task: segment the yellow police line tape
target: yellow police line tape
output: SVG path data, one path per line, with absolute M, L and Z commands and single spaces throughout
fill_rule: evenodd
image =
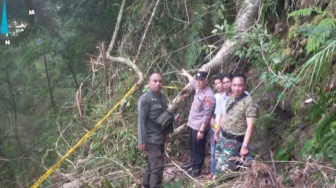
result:
M 39 180 L 35 182 L 35 184 L 30 188 L 36 188 L 48 177 L 56 170 L 64 160 L 68 157 L 80 146 L 90 137 L 92 133 L 96 131 L 101 125 L 112 113 L 120 104 L 120 103 L 132 93 L 136 87 L 136 85 L 134 85 L 115 105 L 97 124 L 88 132 L 69 150 L 66 154 L 49 169 Z
M 182 87 L 172 86 L 163 86 L 163 88 L 171 89 L 175 89 L 179 90 L 184 89 Z
M 129 96 L 134 90 L 136 86 L 137 85 L 134 85 L 115 105 L 96 125 L 79 140 L 66 154 L 49 169 L 48 170 L 44 175 L 39 178 L 31 188 L 36 188 L 50 176 L 60 165 L 64 160 L 68 157 L 80 146 L 90 137 L 92 133 L 96 131 L 102 124 L 112 113 L 120 104 L 123 100 Z M 173 86 L 164 86 L 164 88 L 173 89 L 183 89 L 178 87 Z

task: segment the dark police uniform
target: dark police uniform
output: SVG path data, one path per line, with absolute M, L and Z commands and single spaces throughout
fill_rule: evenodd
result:
M 173 132 L 173 124 L 170 125 L 164 129 L 158 124 L 155 121 L 160 115 L 163 112 L 167 109 L 166 97 L 162 94 L 159 96 L 157 96 L 150 91 L 145 93 L 139 98 L 138 105 L 138 144 L 146 144 L 146 149 L 148 152 L 148 158 L 143 181 L 143 186 L 152 188 L 155 187 L 161 187 L 164 165 L 164 153 L 163 155 L 164 147 L 164 143 L 166 134 Z

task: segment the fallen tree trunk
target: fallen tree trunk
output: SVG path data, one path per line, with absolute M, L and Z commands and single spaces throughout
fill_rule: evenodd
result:
M 245 0 L 242 5 L 237 15 L 235 22 L 237 26 L 237 34 L 234 39 L 227 39 L 212 60 L 202 66 L 199 70 L 204 71 L 209 71 L 211 76 L 212 75 L 217 72 L 223 64 L 230 61 L 234 56 L 234 51 L 237 46 L 241 46 L 244 42 L 244 37 L 257 21 L 255 19 L 260 6 L 261 0 Z M 168 107 L 168 111 L 175 113 L 180 105 L 183 103 L 186 98 L 190 96 L 193 91 L 190 85 L 188 83 L 183 89 L 172 101 Z

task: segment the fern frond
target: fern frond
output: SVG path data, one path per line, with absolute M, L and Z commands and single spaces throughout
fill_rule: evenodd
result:
M 308 41 L 307 46 L 306 44 L 306 48 L 307 54 L 308 54 L 319 49 L 320 47 L 330 35 L 331 34 L 331 30 L 323 27 L 324 28 L 316 28 L 313 35 L 312 35 Z
M 308 26 L 307 25 L 301 26 L 297 33 L 301 34 L 304 37 L 309 37 L 309 40 L 306 46 L 306 50 L 307 54 L 318 50 L 321 46 L 325 44 L 325 41 L 329 39 L 329 38 L 336 39 L 335 32 L 336 23 L 336 19 L 332 18 L 326 18 L 322 20 L 321 21 L 318 25 Z
M 315 78 L 315 81 L 318 81 L 318 77 L 319 78 L 322 65 L 326 68 L 330 66 L 332 59 L 332 58 L 336 53 L 336 40 L 332 42 L 313 56 L 301 67 L 298 69 L 299 73 L 298 75 L 302 78 L 304 78 L 305 77 L 307 73 L 311 73 L 310 75 L 310 79 L 309 84 L 310 88 Z
M 331 129 L 328 129 L 329 131 L 323 135 L 323 137 L 320 142 L 322 145 L 322 149 L 326 152 L 330 151 L 331 146 L 330 148 L 330 146 L 335 145 L 336 145 L 336 142 L 334 138 L 335 137 L 335 133 L 331 131 L 329 130 Z M 336 146 L 332 147 L 336 149 L 336 147 L 334 147 Z
M 329 92 L 331 93 L 322 94 L 319 99 L 317 104 L 311 107 L 309 115 L 319 115 L 323 114 L 316 126 L 313 137 L 314 147 L 314 153 L 322 153 L 325 157 L 329 159 L 336 164 L 336 160 L 333 159 L 336 157 L 336 142 L 334 138 L 336 133 L 336 112 L 333 108 L 336 101 L 336 92 Z
M 312 107 L 309 114 L 309 120 L 311 123 L 316 121 L 325 113 L 325 109 L 319 106 L 320 105 L 316 105 Z
M 202 49 L 201 42 L 198 40 L 200 39 L 199 35 L 190 35 L 189 37 L 192 38 L 192 36 L 195 36 L 194 37 L 190 45 L 187 49 L 186 53 L 185 54 L 185 61 L 187 64 L 188 68 L 192 68 L 196 63 L 197 60 L 200 55 Z
M 334 122 L 331 122 L 325 131 L 325 134 L 320 142 L 322 151 L 324 152 L 326 157 L 330 159 L 334 159 L 336 156 L 336 140 L 333 138 L 335 138 L 336 130 L 336 121 L 332 121 Z M 335 162 L 334 160 L 333 162 Z
M 318 122 L 318 123 L 314 133 L 314 138 L 319 142 L 321 141 L 324 136 L 325 136 L 329 129 L 331 124 L 334 120 L 334 117 L 335 113 L 330 114 L 326 115 Z
M 336 27 L 336 19 L 334 18 L 326 18 L 322 20 L 321 21 L 317 26 L 320 27 L 326 27 L 331 28 Z
M 321 120 L 318 123 L 316 128 L 314 132 L 314 139 L 319 142 L 322 140 L 324 134 L 324 130 L 328 127 L 330 120 L 330 116 L 323 116 Z
M 288 18 L 293 17 L 295 18 L 302 17 L 310 16 L 313 12 L 315 12 L 319 14 L 321 14 L 324 12 L 319 8 L 314 7 L 312 8 L 301 9 L 296 11 L 291 12 L 288 16 Z
M 202 45 L 200 41 L 201 35 L 200 37 L 201 32 L 204 27 L 205 23 L 203 19 L 203 13 L 205 10 L 204 4 L 202 3 L 193 3 L 191 7 L 192 7 L 192 11 L 194 12 L 194 16 L 192 22 L 188 31 L 189 35 L 188 34 L 187 41 L 189 46 L 186 51 L 185 56 L 185 61 L 188 67 L 188 68 L 192 68 L 195 64 L 201 53 L 202 47 Z

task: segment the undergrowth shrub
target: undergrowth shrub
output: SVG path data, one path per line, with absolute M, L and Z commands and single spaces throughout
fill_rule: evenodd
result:
M 302 157 L 306 157 L 311 154 L 316 160 L 320 160 L 323 157 L 331 161 L 336 166 L 336 142 L 335 138 L 336 132 L 336 111 L 335 107 L 336 99 L 336 93 L 334 90 L 333 92 L 323 93 L 315 105 L 311 107 L 309 114 L 311 123 L 316 123 L 316 127 L 312 138 L 308 141 L 306 143 L 304 147 L 300 152 Z

